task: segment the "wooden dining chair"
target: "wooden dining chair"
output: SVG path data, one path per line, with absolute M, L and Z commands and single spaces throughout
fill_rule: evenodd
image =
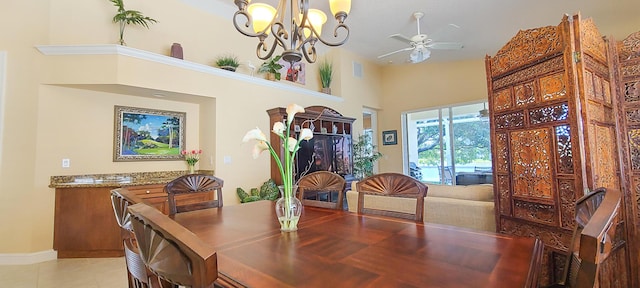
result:
M 135 237 L 131 223 L 131 215 L 127 209 L 132 204 L 120 193 L 120 189 L 115 189 L 111 191 L 111 200 L 117 222 L 121 229 L 121 236 L 123 243 L 125 255 L 125 259 L 127 270 L 128 283 L 130 288 L 147 288 L 160 287 L 157 277 L 149 270 L 146 267 L 143 262 L 139 253 Z
M 177 213 L 190 211 L 209 208 L 223 207 L 222 188 L 224 183 L 223 180 L 213 176 L 201 174 L 189 174 L 177 178 L 168 183 L 164 189 L 168 196 L 169 215 L 174 215 Z M 203 194 L 203 198 L 196 202 L 191 202 L 178 205 L 176 201 L 176 195 L 193 194 L 198 193 Z M 215 197 L 214 199 L 213 191 L 215 191 Z
M 131 214 L 131 222 L 138 244 L 141 257 L 146 267 L 158 276 L 162 282 L 163 287 L 175 287 L 179 285 L 194 288 L 212 288 L 218 276 L 216 251 L 210 246 L 205 243 L 193 233 L 156 209 L 144 203 L 138 203 L 127 208 Z
M 598 188 L 579 199 L 576 203 L 575 226 L 570 249 L 562 279 L 549 287 L 598 287 L 598 273 L 600 264 L 607 259 L 615 245 L 615 232 L 620 211 L 621 199 L 620 191 L 613 189 Z
M 374 214 L 414 220 L 418 222 L 423 222 L 424 206 L 424 199 L 427 193 L 427 186 L 418 180 L 406 175 L 398 173 L 381 173 L 369 177 L 357 182 L 356 187 L 358 193 L 358 213 L 363 214 Z M 416 198 L 416 204 L 415 213 L 408 213 L 404 212 L 369 208 L 365 208 L 365 195 L 369 195 L 391 197 L 395 197 Z
M 317 171 L 301 177 L 298 183 L 299 199 L 305 206 L 311 206 L 318 207 L 341 210 L 343 209 L 343 201 L 346 182 L 344 178 L 338 174 L 328 171 Z M 325 193 L 327 201 L 323 201 L 318 196 Z M 335 193 L 337 196 L 334 203 L 332 195 Z

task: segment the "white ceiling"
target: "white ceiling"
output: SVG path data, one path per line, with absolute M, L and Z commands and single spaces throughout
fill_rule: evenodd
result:
M 410 37 L 417 33 L 413 12 L 419 11 L 426 13 L 421 22 L 421 33 L 426 34 L 435 41 L 462 42 L 465 48 L 459 50 L 433 50 L 430 59 L 425 62 L 433 62 L 475 59 L 482 59 L 487 55 L 493 55 L 520 30 L 559 24 L 564 14 L 572 15 L 580 12 L 583 18 L 592 18 L 602 34 L 620 40 L 633 32 L 640 30 L 640 0 L 437 0 L 352 0 L 352 10 L 345 22 L 350 29 L 350 38 L 343 47 L 378 63 L 406 63 L 408 52 L 400 53 L 381 59 L 376 56 L 407 47 L 408 45 L 387 36 L 398 33 Z M 180 0 L 187 3 L 231 20 L 233 14 L 237 9 L 232 0 Z M 322 9 L 330 16 L 327 0 L 310 0 L 312 8 Z M 329 18 L 323 29 L 323 37 L 331 36 L 336 21 Z M 271 4 L 276 6 L 277 0 L 253 0 Z M 317 46 L 320 53 L 326 48 L 320 42 Z M 457 29 L 447 24 L 455 24 L 461 28 Z

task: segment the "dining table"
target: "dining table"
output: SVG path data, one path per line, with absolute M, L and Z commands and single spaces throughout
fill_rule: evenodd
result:
M 219 285 L 231 287 L 509 287 L 536 287 L 543 248 L 542 242 L 534 238 L 513 236 L 381 216 L 366 215 L 344 211 L 305 206 L 296 232 L 281 232 L 276 216 L 273 202 L 267 200 L 174 214 L 172 218 L 207 243 L 215 248 L 217 255 Z

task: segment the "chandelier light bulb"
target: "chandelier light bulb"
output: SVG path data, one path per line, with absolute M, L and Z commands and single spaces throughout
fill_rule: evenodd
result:
M 255 33 L 260 33 L 264 31 L 268 27 L 269 27 L 274 18 L 276 13 L 276 9 L 271 6 L 267 4 L 261 3 L 255 3 L 248 6 L 248 12 L 251 16 L 253 21 L 253 29 Z M 270 29 L 265 31 L 269 35 Z
M 329 2 L 331 11 L 334 16 L 335 17 L 339 12 L 343 12 L 347 14 L 351 13 L 350 12 L 351 4 L 351 0 L 330 0 Z
M 320 10 L 316 9 L 309 9 L 307 16 L 308 22 L 310 22 L 312 27 L 315 29 L 318 34 L 318 36 L 321 35 L 322 30 L 322 26 L 326 23 L 327 19 L 326 14 Z M 305 37 L 309 37 L 311 33 L 310 29 L 306 28 L 305 27 L 304 32 Z

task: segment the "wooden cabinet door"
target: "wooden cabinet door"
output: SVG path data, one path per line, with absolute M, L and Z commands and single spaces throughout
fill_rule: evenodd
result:
M 58 258 L 101 257 L 118 257 L 124 255 L 120 229 L 116 221 L 110 198 L 110 191 L 118 187 L 102 187 L 98 188 L 57 188 L 55 201 L 54 248 L 58 254 Z

